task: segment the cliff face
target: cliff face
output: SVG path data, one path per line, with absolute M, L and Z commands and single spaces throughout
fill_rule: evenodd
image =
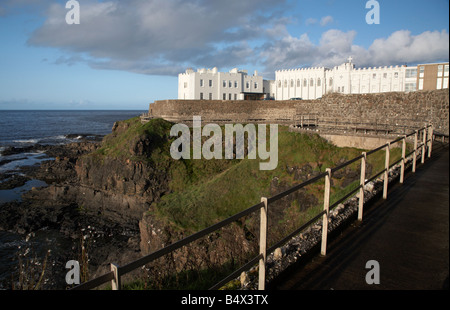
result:
M 116 218 L 117 216 L 123 219 L 128 218 L 131 220 L 139 220 L 143 212 L 147 210 L 152 202 L 158 199 L 168 190 L 168 178 L 165 172 L 156 169 L 147 163 L 106 157 L 100 163 L 96 157 L 86 156 L 79 160 L 75 168 L 79 179 L 81 192 L 77 199 L 77 203 L 106 216 Z
M 104 139 L 101 146 L 97 151 L 82 157 L 78 160 L 75 168 L 82 193 L 77 198 L 78 204 L 109 217 L 127 219 L 137 221 L 142 217 L 142 213 L 148 209 L 151 204 L 159 199 L 162 195 L 168 191 L 168 181 L 167 166 L 155 163 L 151 158 L 155 158 L 155 153 L 162 153 L 161 148 L 164 143 L 165 135 L 168 130 L 170 123 L 161 120 L 144 128 L 137 119 L 119 122 L 114 125 L 112 133 Z

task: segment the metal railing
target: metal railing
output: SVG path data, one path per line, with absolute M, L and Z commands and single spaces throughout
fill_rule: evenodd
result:
M 111 271 L 99 277 L 72 288 L 76 290 L 83 290 L 92 289 L 110 281 L 113 290 L 121 289 L 121 277 L 130 272 L 195 241 L 243 217 L 258 211 L 260 212 L 260 223 L 259 254 L 209 289 L 218 289 L 244 272 L 258 264 L 258 290 L 264 290 L 266 283 L 266 267 L 267 255 L 273 252 L 278 248 L 285 244 L 292 238 L 322 218 L 322 228 L 321 255 L 326 255 L 328 228 L 328 223 L 331 210 L 354 195 L 359 191 L 358 220 L 362 221 L 364 202 L 364 186 L 383 174 L 383 199 L 387 199 L 389 178 L 389 170 L 394 166 L 400 163 L 400 183 L 404 182 L 405 167 L 408 157 L 412 156 L 412 173 L 416 171 L 418 154 L 422 163 L 424 163 L 427 149 L 429 158 L 431 154 L 434 134 L 432 125 L 428 125 L 420 129 L 396 139 L 377 148 L 362 154 L 334 168 L 327 168 L 326 171 L 300 184 L 294 186 L 283 192 L 269 198 L 262 197 L 261 202 L 222 221 L 152 253 L 122 266 L 111 264 Z M 325 180 L 323 210 L 303 225 L 267 249 L 268 213 L 270 205 L 286 196 L 322 179 L 323 177 Z M 350 192 L 330 205 L 330 197 L 331 179 L 334 173 L 361 159 L 360 184 Z M 367 157 L 381 150 L 385 150 L 385 166 L 383 170 L 374 173 L 370 178 L 366 180 L 366 167 Z M 390 147 L 396 143 L 402 143 L 402 157 L 394 163 L 390 163 Z M 413 139 L 414 149 L 406 155 L 406 139 Z

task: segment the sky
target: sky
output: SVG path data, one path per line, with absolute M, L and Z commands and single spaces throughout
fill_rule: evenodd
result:
M 250 72 L 256 70 L 266 79 L 274 79 L 275 70 L 322 66 L 331 67 L 343 63 L 351 55 L 356 67 L 368 67 L 440 62 L 449 62 L 449 0 L 414 1 L 410 0 L 215 0 L 79 0 L 79 24 L 67 24 L 66 17 L 74 17 L 74 6 L 66 6 L 67 0 L 0 0 L 0 110 L 52 110 L 56 109 L 79 110 L 146 110 L 152 101 L 177 98 L 178 74 L 189 68 L 217 68 L 221 71 L 228 71 L 235 67 Z M 375 2 L 379 5 L 379 23 L 368 23 L 365 16 L 374 17 Z

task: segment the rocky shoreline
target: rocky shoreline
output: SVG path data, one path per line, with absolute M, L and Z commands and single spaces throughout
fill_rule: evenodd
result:
M 77 203 L 75 191 L 79 191 L 82 187 L 76 172 L 76 165 L 81 156 L 92 152 L 100 146 L 101 137 L 90 135 L 76 135 L 78 142 L 61 145 L 34 145 L 21 148 L 15 147 L 3 148 L 1 159 L 13 155 L 39 152 L 47 156 L 40 164 L 20 167 L 17 171 L 0 173 L 0 191 L 13 190 L 21 187 L 33 180 L 38 180 L 47 185 L 40 187 L 33 187 L 16 200 L 0 203 L 0 232 L 14 234 L 20 239 L 16 241 L 17 246 L 16 263 L 12 263 L 11 276 L 1 280 L 0 289 L 33 289 L 37 284 L 45 264 L 44 276 L 39 283 L 39 289 L 66 289 L 65 276 L 67 272 L 65 265 L 68 260 L 85 261 L 86 275 L 92 278 L 102 274 L 105 268 L 104 262 L 126 262 L 136 258 L 139 251 L 139 231 L 138 222 L 112 220 L 101 216 L 93 216 L 91 211 Z M 7 164 L 12 160 L 2 160 L 0 166 Z

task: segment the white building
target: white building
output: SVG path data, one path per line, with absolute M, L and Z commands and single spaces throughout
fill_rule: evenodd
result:
M 248 75 L 246 71 L 240 71 L 236 68 L 228 72 L 219 72 L 216 67 L 212 69 L 200 69 L 196 71 L 188 68 L 185 73 L 179 74 L 178 85 L 178 99 L 191 100 L 234 100 L 257 99 L 263 99 L 266 89 L 269 90 L 269 81 L 263 81 L 263 78 L 255 71 L 254 75 Z
M 280 70 L 275 72 L 276 78 L 275 88 L 270 90 L 276 100 L 287 100 L 292 98 L 313 99 L 317 99 L 328 93 L 335 92 L 345 94 L 366 94 L 370 93 L 415 91 L 417 80 L 417 67 L 397 66 L 366 68 L 355 68 L 351 56 L 347 62 L 335 67 L 331 69 L 323 67 L 315 68 Z
M 349 57 L 348 61 L 333 68 L 320 67 L 282 70 L 275 71 L 275 81 L 265 80 L 255 72 L 253 76 L 248 75 L 246 70 L 240 71 L 235 68 L 228 72 L 218 72 L 218 68 L 208 69 L 200 69 L 196 72 L 188 68 L 185 73 L 179 74 L 178 99 L 215 100 L 240 100 L 272 98 L 276 100 L 286 100 L 297 98 L 308 100 L 317 99 L 328 93 L 357 94 L 364 94 L 388 92 L 407 92 L 425 89 L 433 89 L 448 88 L 449 82 L 448 76 L 449 68 L 448 63 L 419 65 L 414 67 L 400 66 L 356 68 L 352 61 L 352 57 Z

